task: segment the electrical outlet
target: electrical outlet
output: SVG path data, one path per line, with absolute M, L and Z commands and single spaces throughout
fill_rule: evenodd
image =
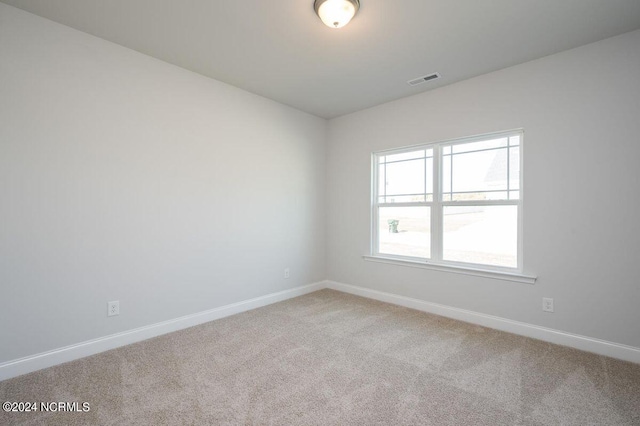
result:
M 120 314 L 120 312 L 119 301 L 110 301 L 112 302 L 108 302 L 108 316 L 115 316 Z
M 553 313 L 554 311 L 554 302 L 553 298 L 543 298 L 543 302 L 542 307 L 543 311 Z
M 284 278 L 286 279 L 290 278 L 290 268 L 285 268 L 284 271 Z

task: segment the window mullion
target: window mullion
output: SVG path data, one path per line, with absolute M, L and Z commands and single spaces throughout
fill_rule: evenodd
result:
M 510 143 L 511 137 L 507 138 L 507 155 L 506 153 L 507 159 L 507 199 L 511 200 L 511 195 L 510 186 L 511 188 L 510 181 L 510 160 L 511 148 Z
M 435 145 L 433 152 L 433 186 L 433 205 L 431 211 L 431 259 L 437 261 L 442 260 L 442 225 L 443 221 L 442 214 L 442 181 L 441 177 L 442 163 L 442 147 L 439 145 Z

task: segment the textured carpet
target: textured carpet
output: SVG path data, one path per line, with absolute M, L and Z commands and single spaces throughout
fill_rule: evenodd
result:
M 73 413 L 0 413 L 0 424 L 198 425 L 203 424 L 348 425 L 640 425 L 640 365 L 620 361 L 334 291 L 325 290 L 9 380 L 0 382 L 0 401 L 54 401 L 90 403 L 90 411 Z

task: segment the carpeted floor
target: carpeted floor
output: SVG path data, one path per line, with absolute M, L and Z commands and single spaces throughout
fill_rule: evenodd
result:
M 89 402 L 91 411 L 81 413 L 0 413 L 0 424 L 181 425 L 269 424 L 280 425 L 640 425 L 640 365 L 620 361 L 329 290 L 322 291 L 26 375 L 0 383 L 0 401 L 42 401 Z

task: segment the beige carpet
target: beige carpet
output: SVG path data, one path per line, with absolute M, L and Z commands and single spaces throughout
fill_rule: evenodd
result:
M 39 401 L 90 402 L 89 413 L 0 413 L 0 424 L 181 425 L 269 424 L 283 425 L 640 425 L 640 366 L 329 290 L 322 291 L 2 382 L 0 382 L 0 401 Z

